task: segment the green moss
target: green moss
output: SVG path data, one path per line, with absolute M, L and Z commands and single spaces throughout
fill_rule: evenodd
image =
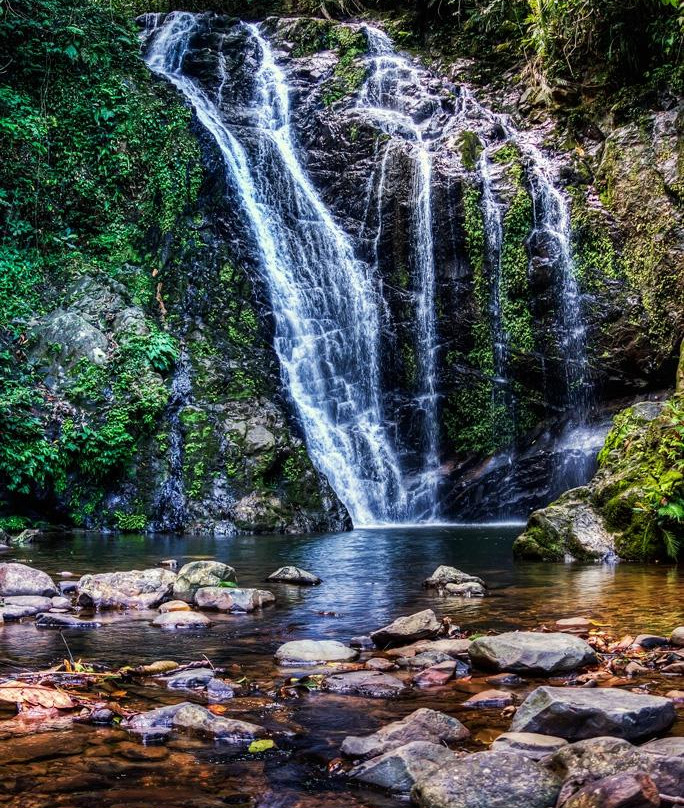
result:
M 478 136 L 474 131 L 466 130 L 460 134 L 458 141 L 458 146 L 461 156 L 462 163 L 465 168 L 470 171 L 475 169 L 483 148 L 482 144 Z
M 208 483 L 215 466 L 219 451 L 219 447 L 213 429 L 206 411 L 191 407 L 187 407 L 180 412 L 180 420 L 183 427 L 183 462 L 182 467 L 186 493 L 191 500 L 196 500 L 200 499 L 205 487 Z
M 367 50 L 367 42 L 364 34 L 342 25 L 338 25 L 331 28 L 328 37 L 329 48 L 337 50 L 338 61 L 334 69 L 332 78 L 326 82 L 323 91 L 323 103 L 328 106 L 357 91 L 364 83 L 367 73 L 366 65 L 359 59 Z
M 116 526 L 120 531 L 127 533 L 135 533 L 144 531 L 147 525 L 147 517 L 141 513 L 127 513 L 120 510 L 115 510 L 114 515 Z

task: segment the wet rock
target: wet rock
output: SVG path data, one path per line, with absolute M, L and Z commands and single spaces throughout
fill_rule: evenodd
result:
M 460 676 L 467 675 L 468 670 L 462 663 L 452 659 L 439 663 L 423 670 L 414 676 L 412 680 L 414 684 L 421 687 L 442 686 L 459 674 L 459 666 L 461 671 Z
M 424 640 L 418 641 L 409 645 L 388 649 L 386 655 L 391 658 L 410 657 L 415 656 L 420 653 L 432 651 L 445 653 L 453 658 L 462 657 L 466 657 L 472 641 L 468 639 L 440 639 L 438 640 Z
M 396 696 L 406 690 L 406 685 L 400 680 L 388 674 L 376 671 L 361 670 L 327 676 L 323 683 L 324 689 L 334 693 L 349 694 L 374 698 L 386 698 Z
M 272 582 L 286 583 L 300 585 L 317 585 L 321 583 L 321 579 L 312 573 L 295 566 L 285 566 L 280 568 L 268 576 L 266 580 Z
M 235 690 L 226 681 L 216 678 L 212 678 L 206 685 L 207 698 L 210 703 L 221 703 L 229 700 L 235 697 Z
M 0 563 L 0 596 L 4 597 L 21 596 L 34 596 L 51 597 L 58 594 L 56 587 L 50 576 L 44 572 L 23 564 L 14 562 Z
M 591 738 L 565 745 L 556 751 L 545 764 L 569 784 L 564 789 L 568 796 L 573 790 L 572 786 L 603 778 L 622 771 L 643 769 L 649 757 L 626 740 L 614 737 L 605 736 Z
M 178 704 L 160 708 L 136 715 L 122 723 L 122 727 L 131 731 L 145 735 L 157 735 L 159 730 L 186 729 L 227 741 L 246 741 L 266 736 L 267 732 L 263 727 L 246 722 L 238 721 L 214 715 L 204 707 L 188 702 L 183 702 Z
M 374 648 L 374 644 L 369 636 L 364 635 L 350 638 L 349 644 L 351 647 L 356 648 L 363 650 L 368 650 Z
M 684 661 L 680 662 L 675 662 L 667 665 L 662 668 L 661 671 L 663 673 L 679 675 L 684 675 Z
M 644 666 L 634 661 L 630 661 L 626 666 L 624 672 L 626 676 L 631 677 L 641 676 L 649 674 L 650 670 Z
M 589 632 L 593 625 L 592 621 L 583 617 L 574 617 L 557 620 L 555 623 L 555 627 L 557 631 L 568 633 L 581 635 Z
M 71 733 L 57 732 L 51 732 L 15 737 L 0 744 L 0 765 L 20 764 L 60 757 L 77 755 L 83 751 L 86 746 L 86 738 Z
M 669 644 L 668 638 L 656 635 L 646 634 L 641 634 L 636 637 L 633 644 L 633 647 L 640 647 L 649 650 L 665 646 Z
M 675 646 L 680 647 L 684 647 L 684 626 L 681 626 L 674 629 L 670 637 L 670 643 Z
M 51 607 L 54 609 L 71 609 L 71 602 L 68 598 L 61 596 L 56 596 L 51 599 Z
M 159 607 L 159 612 L 164 613 L 176 611 L 190 611 L 191 609 L 190 605 L 187 602 L 179 600 L 175 600 L 162 603 Z
M 367 669 L 372 670 L 385 671 L 397 669 L 397 666 L 390 660 L 385 658 L 375 657 L 366 661 L 365 666 Z
M 413 741 L 356 766 L 348 773 L 352 779 L 399 794 L 408 794 L 416 782 L 431 774 L 441 767 L 449 766 L 459 758 L 455 753 L 441 745 L 424 741 Z
M 38 612 L 37 607 L 13 605 L 8 605 L 0 607 L 0 614 L 5 622 L 10 622 L 20 620 L 26 617 L 34 617 Z
M 530 694 L 518 709 L 511 725 L 511 730 L 556 735 L 571 740 L 577 740 L 607 735 L 628 739 L 634 739 L 658 733 L 671 725 L 675 717 L 674 705 L 670 700 L 660 697 L 643 695 L 612 688 L 584 689 L 580 688 L 539 687 Z
M 497 687 L 502 686 L 515 687 L 525 685 L 525 680 L 515 674 L 503 672 L 502 673 L 487 677 L 485 681 L 489 684 L 497 686 Z
M 78 587 L 78 581 L 59 581 L 59 592 L 63 595 L 76 592 Z
M 53 605 L 52 598 L 48 597 L 34 596 L 11 596 L 3 598 L 6 605 L 21 606 L 37 609 L 35 611 L 48 611 Z M 66 605 L 69 605 L 68 600 Z
M 169 755 L 169 751 L 166 748 L 158 746 L 145 746 L 137 743 L 127 742 L 116 744 L 116 754 L 128 760 L 135 761 L 157 761 L 166 759 Z
M 658 739 L 650 741 L 638 747 L 641 752 L 645 752 L 649 754 L 655 754 L 676 757 L 684 757 L 684 736 L 672 736 Z
M 563 803 L 563 808 L 658 808 L 661 804 L 658 788 L 648 774 L 641 772 L 624 772 L 603 779 L 585 786 Z
M 388 625 L 371 633 L 371 638 L 376 646 L 382 648 L 405 643 L 410 643 L 418 640 L 431 638 L 436 636 L 440 630 L 441 626 L 431 608 L 405 617 L 400 617 Z
M 280 646 L 274 656 L 280 665 L 314 664 L 328 662 L 341 662 L 352 661 L 358 657 L 358 651 L 348 647 L 339 642 L 330 640 L 300 640 L 288 642 Z
M 475 597 L 484 597 L 488 594 L 486 588 L 481 584 L 477 582 L 468 582 L 459 584 L 449 583 L 444 588 L 444 592 L 448 595 L 468 598 Z
M 666 698 L 670 699 L 677 704 L 684 703 L 684 690 L 670 690 L 665 695 Z
M 548 674 L 566 672 L 596 663 L 596 657 L 592 648 L 580 638 L 561 633 L 508 632 L 495 636 L 481 637 L 472 643 L 469 652 L 472 664 L 485 668 L 521 673 L 538 674 Z
M 14 546 L 23 546 L 32 543 L 40 534 L 40 530 L 36 529 L 25 529 L 10 539 L 10 544 Z
M 169 689 L 191 689 L 204 687 L 214 678 L 215 674 L 214 670 L 209 668 L 196 668 L 173 673 L 163 678 Z
M 154 608 L 170 595 L 176 577 L 174 573 L 168 570 L 156 568 L 139 571 L 135 570 L 129 571 L 85 575 L 79 580 L 77 590 L 77 604 L 84 606 L 93 606 L 98 610 L 127 608 L 136 609 Z
M 218 587 L 202 587 L 195 592 L 195 604 L 202 609 L 230 612 L 251 612 L 275 601 L 273 594 L 265 590 Z
M 208 628 L 211 626 L 211 621 L 205 615 L 195 612 L 176 611 L 159 614 L 152 622 L 152 625 L 168 630 L 185 629 Z
M 73 615 L 54 613 L 42 613 L 37 616 L 35 623 L 36 627 L 40 628 L 59 629 L 84 630 L 100 628 L 103 623 L 92 620 L 83 620 Z
M 173 586 L 173 598 L 192 602 L 198 589 L 205 587 L 215 587 L 223 582 L 238 583 L 234 568 L 220 562 L 211 560 L 192 561 L 185 565 L 179 570 Z
M 400 657 L 396 659 L 397 664 L 401 667 L 412 669 L 423 669 L 440 663 L 446 661 L 451 661 L 452 659 L 448 654 L 438 651 L 428 650 L 409 657 Z
M 495 690 L 487 690 L 476 694 L 471 697 L 461 705 L 465 708 L 471 709 L 488 708 L 501 708 L 513 704 L 513 695 L 505 691 Z
M 437 588 L 444 587 L 448 584 L 453 584 L 476 583 L 485 588 L 485 583 L 481 578 L 466 573 L 454 567 L 444 565 L 440 565 L 422 584 L 427 588 Z
M 423 808 L 523 808 L 548 808 L 554 804 L 560 789 L 560 779 L 521 753 L 501 751 L 484 751 L 464 757 L 424 778 L 415 785 L 411 793 L 412 799 Z
M 453 744 L 468 738 L 470 734 L 469 730 L 457 719 L 435 710 L 422 708 L 411 713 L 403 719 L 390 723 L 371 735 L 365 736 L 349 736 L 344 739 L 341 748 L 342 753 L 351 757 L 365 759 L 379 755 L 414 741 L 422 741 L 438 744 Z
M 492 744 L 490 749 L 500 751 L 515 751 L 523 754 L 535 760 L 541 759 L 551 754 L 568 743 L 565 739 L 542 734 L 521 732 L 509 732 L 501 734 Z

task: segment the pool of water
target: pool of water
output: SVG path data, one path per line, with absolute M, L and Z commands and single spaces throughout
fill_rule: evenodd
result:
M 237 670 L 254 684 L 254 699 L 235 699 L 228 714 L 262 723 L 274 722 L 302 728 L 302 736 L 285 752 L 257 760 L 199 739 L 181 737 L 153 751 L 132 742 L 121 730 L 47 724 L 27 726 L 24 744 L 38 744 L 38 754 L 22 752 L 16 736 L 23 731 L 18 721 L 0 721 L 0 764 L 6 763 L 8 774 L 0 785 L 0 804 L 30 808 L 48 806 L 181 806 L 195 808 L 230 805 L 258 808 L 386 808 L 404 803 L 330 779 L 325 772 L 346 733 L 370 731 L 423 705 L 459 715 L 460 703 L 485 682 L 452 683 L 445 689 L 416 692 L 398 701 L 368 700 L 315 692 L 293 700 L 274 697 L 289 674 L 273 665 L 272 654 L 281 642 L 299 638 L 326 638 L 347 641 L 405 614 L 430 607 L 465 630 L 537 627 L 571 615 L 591 616 L 613 633 L 666 632 L 683 623 L 684 576 L 678 568 L 661 565 L 539 564 L 513 562 L 510 546 L 521 528 L 509 526 L 435 526 L 422 528 L 367 529 L 321 536 L 195 537 L 78 534 L 41 541 L 3 556 L 41 568 L 58 578 L 62 570 L 75 574 L 157 566 L 162 560 L 218 559 L 236 567 L 240 585 L 265 587 L 264 578 L 282 564 L 295 564 L 319 575 L 323 583 L 315 588 L 267 585 L 277 598 L 276 604 L 250 616 L 220 615 L 209 632 L 167 633 L 151 626 L 152 612 L 105 615 L 102 629 L 81 633 L 37 630 L 31 621 L 5 625 L 1 633 L 0 673 L 45 668 L 68 655 L 115 666 L 171 658 L 181 662 L 208 657 L 214 664 Z M 439 564 L 453 565 L 485 578 L 492 595 L 484 599 L 442 598 L 420 584 Z M 507 727 L 498 710 L 461 718 L 472 729 L 475 748 Z M 169 693 L 158 688 L 140 696 L 154 703 L 169 701 Z

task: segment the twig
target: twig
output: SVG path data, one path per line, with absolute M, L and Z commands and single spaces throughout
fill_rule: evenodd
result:
M 664 794 L 659 794 L 661 801 L 668 802 L 677 805 L 684 805 L 684 798 L 680 797 L 672 796 Z
M 75 665 L 75 661 L 72 654 L 67 642 L 62 632 L 60 632 L 60 636 L 62 639 L 66 647 L 71 663 Z

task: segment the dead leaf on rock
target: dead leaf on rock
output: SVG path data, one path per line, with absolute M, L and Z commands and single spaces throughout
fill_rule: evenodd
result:
M 73 709 L 75 705 L 69 695 L 57 689 L 35 684 L 26 684 L 18 681 L 10 680 L 0 684 L 0 701 L 16 703 L 20 709 L 24 707 L 40 707 L 48 709 Z

